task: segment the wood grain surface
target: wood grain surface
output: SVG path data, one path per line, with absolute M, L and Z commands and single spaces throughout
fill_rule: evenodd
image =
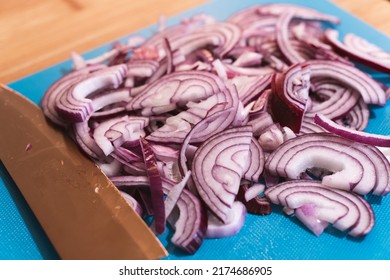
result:
M 69 58 L 70 51 L 84 52 L 107 42 L 114 40 L 148 25 L 155 23 L 161 15 L 169 17 L 208 1 L 205 0 L 137 0 L 11 0 L 0 0 L 0 82 L 7 83 L 16 80 Z M 384 33 L 390 36 L 390 0 L 332 0 L 338 5 Z

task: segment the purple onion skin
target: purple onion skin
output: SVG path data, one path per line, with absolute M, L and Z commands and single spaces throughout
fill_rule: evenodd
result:
M 148 142 L 143 138 L 141 138 L 140 141 L 144 156 L 144 161 L 147 169 L 147 173 L 150 182 L 151 196 L 154 213 L 155 223 L 155 230 L 157 234 L 162 234 L 165 230 L 165 219 L 164 196 L 163 189 L 160 175 L 158 169 L 156 160 L 153 152 Z

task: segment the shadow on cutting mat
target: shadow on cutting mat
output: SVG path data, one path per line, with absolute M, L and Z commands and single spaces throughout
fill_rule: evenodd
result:
M 19 190 L 17 186 L 10 175 L 7 171 L 3 163 L 0 160 L 0 176 L 4 183 L 6 189 L 9 193 L 12 198 L 13 202 L 16 206 L 20 215 L 32 238 L 38 248 L 40 253 L 44 259 L 49 260 L 55 260 L 59 259 L 59 256 L 51 243 L 48 238 L 40 224 L 33 213 L 31 209 L 28 205 L 22 194 Z M 8 240 L 11 242 L 19 242 L 15 234 L 15 240 Z

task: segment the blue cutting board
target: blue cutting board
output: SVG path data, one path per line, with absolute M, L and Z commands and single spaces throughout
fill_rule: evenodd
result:
M 369 235 L 361 239 L 352 239 L 335 230 L 329 229 L 320 237 L 316 237 L 305 229 L 294 219 L 288 218 L 279 212 L 263 217 L 248 215 L 244 226 L 240 233 L 233 237 L 216 240 L 206 240 L 195 255 L 189 256 L 181 253 L 173 248 L 168 242 L 171 232 L 160 237 L 161 241 L 166 245 L 170 253 L 168 259 L 222 259 L 257 260 L 262 259 L 273 260 L 360 259 L 390 259 L 390 203 L 389 196 L 381 199 L 373 197 L 368 198 L 375 212 L 376 218 L 376 225 Z M 59 259 L 57 254 L 14 183 L 6 172 L 4 166 L 0 166 L 0 259 Z M 336 15 L 341 19 L 341 23 L 337 28 L 343 36 L 347 32 L 354 32 L 390 52 L 390 39 L 376 30 L 327 1 L 305 1 L 293 0 L 284 2 L 310 6 L 324 12 Z M 70 69 L 71 61 L 66 61 L 10 84 L 10 87 L 22 93 L 37 104 L 45 91 L 52 82 L 61 77 L 62 73 Z M 190 16 L 197 13 L 204 12 L 213 15 L 219 20 L 224 20 L 233 13 L 246 7 L 264 2 L 259 0 L 231 1 L 217 0 L 183 13 L 168 20 L 169 25 L 177 24 L 181 18 Z M 390 134 L 390 105 L 383 108 L 372 108 L 372 115 L 367 131 L 385 134 Z M 110 48 L 111 42 L 85 54 L 87 58 L 93 57 L 106 51 Z M 140 35 L 151 36 L 158 28 L 154 25 L 135 33 Z M 371 73 L 386 82 L 390 83 L 390 77 L 376 73 Z M 265 2 L 282 2 L 269 0 Z M 127 37 L 119 39 L 125 41 Z

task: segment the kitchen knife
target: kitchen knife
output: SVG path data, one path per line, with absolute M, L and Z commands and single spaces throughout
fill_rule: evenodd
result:
M 144 222 L 129 205 L 113 184 L 89 158 L 82 154 L 73 141 L 65 134 L 46 120 L 40 108 L 23 96 L 0 84 L 0 159 L 15 182 L 62 259 L 159 259 L 167 255 L 167 251 Z

